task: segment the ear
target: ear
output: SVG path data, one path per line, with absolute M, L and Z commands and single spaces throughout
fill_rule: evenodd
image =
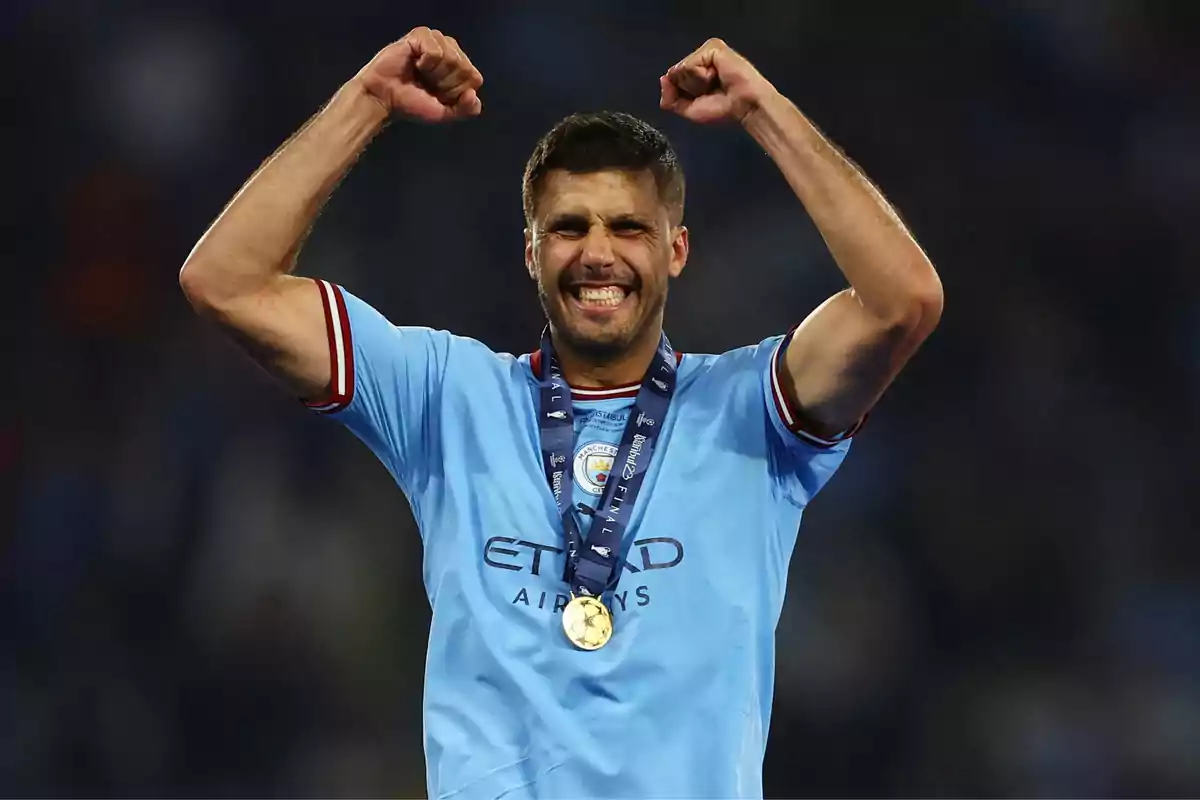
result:
M 533 235 L 531 229 L 527 227 L 524 230 L 524 256 L 526 268 L 530 278 L 536 280 L 535 268 L 533 254 Z
M 689 240 L 688 229 L 683 225 L 675 227 L 671 244 L 672 253 L 669 265 L 669 274 L 671 278 L 676 278 L 681 274 L 686 264 L 689 252 Z

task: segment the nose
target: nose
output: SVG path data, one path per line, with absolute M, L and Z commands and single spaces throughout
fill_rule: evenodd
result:
M 580 263 L 585 267 L 592 268 L 604 268 L 612 265 L 615 260 L 611 240 L 603 225 L 592 225 L 584 240 Z

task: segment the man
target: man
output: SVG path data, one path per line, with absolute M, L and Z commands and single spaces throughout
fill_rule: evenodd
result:
M 942 288 L 930 262 L 874 187 L 745 58 L 712 39 L 660 77 L 661 105 L 693 121 L 739 123 L 774 160 L 819 228 L 852 288 L 832 296 L 791 333 L 718 356 L 676 354 L 661 330 L 668 280 L 681 274 L 688 256 L 682 172 L 665 137 L 646 124 L 622 114 L 577 115 L 560 123 L 538 144 L 525 173 L 526 263 L 550 323 L 536 354 L 515 358 L 442 331 L 395 325 L 339 286 L 289 275 L 305 234 L 333 188 L 391 115 L 439 123 L 478 115 L 482 77 L 453 38 L 421 27 L 383 50 L 250 179 L 195 247 L 180 275 L 193 306 L 228 330 L 258 362 L 316 409 L 336 416 L 375 451 L 409 499 L 422 534 L 426 584 L 433 610 L 427 665 L 425 731 L 430 797 L 759 797 L 773 686 L 774 635 L 801 511 L 843 460 L 851 433 L 940 318 Z

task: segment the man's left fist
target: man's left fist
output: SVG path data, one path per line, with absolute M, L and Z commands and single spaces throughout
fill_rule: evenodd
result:
M 720 39 L 712 38 L 670 69 L 660 79 L 661 94 L 660 107 L 673 111 L 690 120 L 701 123 L 728 121 L 741 122 L 771 94 L 777 91 L 749 62 Z

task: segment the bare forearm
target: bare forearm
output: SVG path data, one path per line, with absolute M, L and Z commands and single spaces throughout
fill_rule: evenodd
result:
M 805 207 L 865 309 L 881 319 L 894 320 L 906 317 L 930 304 L 940 304 L 940 283 L 931 263 L 886 200 L 857 168 L 843 156 L 791 102 L 777 92 L 766 99 L 744 119 L 745 128 L 773 159 Z
M 261 166 L 234 197 L 193 249 L 183 268 L 181 279 L 191 295 L 202 294 L 208 302 L 250 295 L 293 267 L 298 250 L 328 197 L 372 138 L 384 127 L 388 116 L 383 106 L 363 91 L 356 79 L 346 84 L 315 117 Z

